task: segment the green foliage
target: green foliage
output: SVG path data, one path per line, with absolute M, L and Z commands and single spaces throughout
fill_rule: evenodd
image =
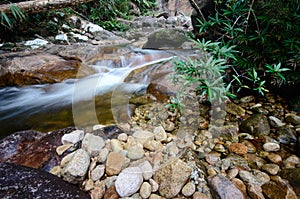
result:
M 0 15 L 0 26 L 4 26 L 5 28 L 12 29 L 14 25 L 18 22 L 22 22 L 26 17 L 25 15 L 19 7 L 15 6 L 11 3 L 10 2 L 10 7 L 12 16 L 8 16 L 5 12 L 1 12 Z
M 298 0 L 294 0 L 288 1 L 282 0 L 264 1 L 260 0 L 256 1 L 252 0 L 220 0 L 216 2 L 217 8 L 216 14 L 203 21 L 199 20 L 199 31 L 198 38 L 205 38 L 221 44 L 217 45 L 221 48 L 229 49 L 232 54 L 226 59 L 232 66 L 231 80 L 228 84 L 232 91 L 239 91 L 243 89 L 248 89 L 256 91 L 261 94 L 268 91 L 266 79 L 274 85 L 279 86 L 291 80 L 290 76 L 294 76 L 299 73 L 299 69 L 300 47 L 299 34 L 300 36 L 300 16 L 299 12 L 300 8 Z M 235 51 L 231 51 L 230 46 L 235 46 Z M 299 74 L 296 78 L 299 83 L 300 80 Z

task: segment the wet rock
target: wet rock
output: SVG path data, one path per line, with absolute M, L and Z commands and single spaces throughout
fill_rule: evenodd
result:
M 185 163 L 181 160 L 177 158 L 174 159 L 169 161 L 164 165 L 163 165 L 156 171 L 154 175 L 154 179 L 159 185 L 159 192 L 161 196 L 168 198 L 172 198 L 176 196 L 181 190 L 184 185 L 190 176 L 191 172 L 191 168 Z
M 244 195 L 243 194 L 239 189 L 235 187 L 232 182 L 222 175 L 220 174 L 217 175 L 208 179 L 209 186 L 211 187 L 214 198 L 222 199 L 229 198 L 244 199 Z
M 295 136 L 295 132 L 293 130 L 290 126 L 282 126 L 277 129 L 278 138 L 277 138 L 280 143 L 287 144 L 296 143 L 297 141 L 297 137 Z
M 273 116 L 269 116 L 270 125 L 273 127 L 277 128 L 278 127 L 284 126 L 286 124 L 284 123 L 279 119 Z
M 82 130 L 77 130 L 73 131 L 71 133 L 65 134 L 62 137 L 61 142 L 64 144 L 74 144 L 80 141 L 82 141 L 82 140 L 84 137 L 84 131 Z
M 272 175 L 277 175 L 280 169 L 280 167 L 278 165 L 274 164 L 265 164 L 264 166 L 263 164 L 262 170 L 263 170 Z
M 35 140 L 32 144 L 28 144 L 31 142 L 27 142 L 23 144 L 17 145 L 13 142 L 11 143 L 17 147 L 21 147 L 14 151 L 18 151 L 12 156 L 10 157 L 5 161 L 18 164 L 34 168 L 40 168 L 46 171 L 50 171 L 53 167 L 59 165 L 62 157 L 59 157 L 56 153 L 56 148 L 61 145 L 61 138 L 65 133 L 69 133 L 75 129 L 72 127 L 63 129 L 57 130 L 43 135 L 40 139 Z
M 43 171 L 22 166 L 8 163 L 0 163 L 0 197 L 3 198 L 72 198 L 87 199 L 91 197 L 88 194 L 82 191 L 78 188 L 49 173 Z
M 83 181 L 87 173 L 89 167 L 90 161 L 90 157 L 88 153 L 84 150 L 82 149 L 78 149 L 72 156 L 70 160 L 63 169 L 62 174 L 63 178 L 67 181 L 74 184 L 79 183 Z
M 225 125 L 220 127 L 214 126 L 210 127 L 210 129 L 209 129 L 214 138 L 218 138 L 221 137 L 225 138 L 229 140 L 232 140 L 234 136 L 237 136 L 237 134 L 239 131 L 239 127 L 236 125 Z
M 270 177 L 265 173 L 258 170 L 253 170 L 253 175 L 251 172 L 243 170 L 240 170 L 239 173 L 240 178 L 245 182 L 247 183 L 256 184 L 260 186 L 261 186 L 266 183 L 270 181 Z
M 227 103 L 226 106 L 226 112 L 227 112 L 236 116 L 241 116 L 245 115 L 245 109 L 241 107 L 240 106 L 233 103 Z
M 300 166 L 300 158 L 295 155 L 291 155 L 288 157 L 283 161 L 285 169 L 286 168 L 294 168 L 298 167 L 299 164 Z
M 285 120 L 290 123 L 294 125 L 300 125 L 300 116 L 293 114 L 288 114 L 287 113 L 286 118 Z
M 267 157 L 272 163 L 279 164 L 282 162 L 282 157 L 279 155 L 275 153 L 270 153 Z
M 249 196 L 253 199 L 265 199 L 264 195 L 263 195 L 261 186 L 254 184 L 249 183 L 247 187 Z
M 243 121 L 242 122 L 240 126 L 240 131 L 243 132 L 249 133 L 255 136 L 260 137 L 271 134 L 270 133 L 270 128 L 268 120 L 263 114 L 256 114 Z
M 295 168 L 291 169 L 284 169 L 280 172 L 280 176 L 284 179 L 288 180 L 289 182 L 292 186 L 298 197 L 299 199 L 300 197 L 300 168 Z
M 280 150 L 280 145 L 276 143 L 270 142 L 268 142 L 263 145 L 263 149 L 268 152 L 275 152 Z
M 243 194 L 245 199 L 246 197 L 247 199 L 247 190 L 246 186 L 243 181 L 237 178 L 233 178 L 231 181 Z
M 118 175 L 118 176 L 115 183 L 116 190 L 119 195 L 119 196 L 124 197 L 130 196 L 138 191 L 143 182 L 143 178 L 141 169 L 138 167 L 129 167 L 125 169 Z
M 235 153 L 239 155 L 243 155 L 247 153 L 248 151 L 248 147 L 241 143 L 233 143 L 229 146 L 229 150 L 231 153 Z
M 288 181 L 282 179 L 278 176 L 273 176 L 271 181 L 263 185 L 262 186 L 263 193 L 269 198 L 279 199 L 283 198 L 290 199 L 297 199 L 297 196 L 294 191 L 290 184 L 289 185 Z

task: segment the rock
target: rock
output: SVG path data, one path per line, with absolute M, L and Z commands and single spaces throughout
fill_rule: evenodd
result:
M 60 34 L 55 36 L 55 40 L 60 41 L 68 42 L 68 36 L 65 34 Z
M 0 163 L 0 198 L 71 198 L 86 199 L 90 198 L 88 194 L 82 191 L 76 187 L 64 181 L 56 176 L 41 170 L 34 169 L 26 167 L 19 165 L 7 163 Z
M 91 190 L 90 195 L 91 193 L 91 198 L 94 199 L 102 199 L 105 193 L 105 184 L 103 182 L 99 182 L 96 187 L 93 187 L 95 188 Z
M 90 176 L 91 174 L 91 179 L 94 181 L 96 181 L 100 179 L 104 174 L 105 170 L 105 166 L 103 165 L 97 165 L 95 169 L 92 170 Z
M 152 192 L 154 192 L 158 191 L 159 186 L 157 182 L 152 179 L 149 179 L 149 182 L 151 186 Z
M 294 168 L 292 169 L 283 169 L 280 173 L 281 178 L 288 180 L 290 184 L 291 184 L 299 199 L 300 197 L 300 168 Z
M 146 141 L 152 140 L 154 139 L 154 135 L 153 133 L 148 131 L 139 130 L 135 132 L 134 132 L 132 136 L 134 137 L 136 141 L 143 145 Z
M 112 152 L 110 153 L 109 153 L 107 158 L 106 165 L 106 174 L 112 176 L 110 175 L 115 175 L 119 174 L 124 166 L 125 162 L 126 162 L 126 158 L 118 153 L 116 152 Z
M 30 40 L 29 40 L 25 42 L 25 46 L 29 46 L 33 49 L 36 49 L 49 43 L 48 41 L 37 38 L 38 39 Z
M 189 197 L 192 196 L 195 192 L 196 191 L 196 187 L 194 183 L 190 182 L 188 182 L 182 189 L 182 193 L 185 197 Z
M 142 186 L 141 184 L 140 192 L 139 192 L 141 197 L 144 199 L 149 198 L 151 194 L 152 190 L 152 189 L 151 185 L 147 182 L 143 182 Z
M 78 143 L 78 142 L 83 140 L 84 136 L 84 131 L 82 130 L 77 130 L 73 131 L 71 133 L 65 134 L 62 136 L 61 141 L 64 144 L 73 144 Z
M 128 138 L 128 135 L 125 133 L 121 133 L 120 136 L 119 134 L 117 139 L 121 141 L 126 142 Z
M 253 170 L 253 175 L 251 172 L 243 170 L 240 170 L 239 173 L 240 178 L 246 183 L 256 184 L 260 186 L 262 186 L 264 184 L 269 182 L 270 181 L 270 177 L 265 173 L 258 170 Z
M 268 152 L 275 152 L 280 150 L 280 145 L 276 143 L 270 142 L 268 142 L 263 145 L 263 149 Z
M 162 199 L 162 197 L 156 194 L 151 194 L 149 198 L 150 199 Z
M 239 189 L 235 187 L 232 182 L 222 175 L 220 174 L 217 175 L 208 179 L 209 186 L 211 187 L 214 198 L 218 198 L 223 199 L 227 198 L 244 199 L 244 195 L 243 194 Z
M 286 116 L 285 120 L 290 123 L 294 125 L 300 125 L 300 116 L 293 114 L 286 114 Z
M 282 159 L 280 155 L 273 153 L 269 153 L 269 155 L 267 157 L 272 163 L 279 164 L 282 162 Z
M 112 139 L 110 142 L 112 150 L 112 151 L 117 152 L 119 152 L 124 149 L 124 148 L 121 142 L 117 139 Z
M 249 133 L 255 136 L 260 137 L 271 134 L 270 133 L 270 128 L 268 120 L 263 114 L 256 114 L 243 121 L 239 127 L 241 132 Z
M 62 175 L 64 179 L 65 180 L 71 183 L 75 183 L 74 184 L 82 182 L 84 180 L 88 170 L 90 162 L 90 157 L 88 153 L 84 150 L 82 149 L 78 149 L 72 156 L 70 160 L 64 168 L 63 167 Z
M 141 146 L 139 145 L 134 145 L 128 148 L 128 152 L 127 157 L 131 159 L 131 160 L 135 160 L 139 159 L 143 157 L 145 152 Z
M 179 148 L 177 146 L 175 142 L 171 142 L 167 144 L 164 148 L 164 152 L 168 154 L 168 155 L 172 157 L 176 157 L 179 152 Z
M 80 28 L 84 29 L 84 31 L 92 33 L 98 32 L 102 32 L 104 29 L 98 25 L 82 20 L 82 27 Z
M 73 146 L 73 144 L 65 144 L 60 146 L 59 145 L 56 149 L 56 152 L 59 156 L 62 155 L 62 154 Z
M 114 185 L 112 186 L 110 186 L 106 191 L 104 195 L 104 199 L 117 199 L 119 198 L 118 194 Z
M 234 178 L 238 175 L 239 171 L 237 168 L 232 168 L 234 169 L 230 169 L 227 174 L 228 179 L 230 180 Z
M 205 157 L 205 159 L 209 164 L 213 165 L 217 164 L 220 160 L 220 154 L 215 152 L 210 152 L 212 153 L 208 153 Z
M 244 116 L 245 114 L 245 109 L 241 107 L 240 106 L 233 103 L 227 103 L 226 106 L 226 112 L 227 112 L 236 116 Z
M 197 192 L 194 193 L 192 199 L 209 199 L 211 198 L 206 195 L 202 193 L 197 191 Z
M 282 126 L 277 129 L 278 138 L 277 138 L 280 143 L 287 144 L 296 143 L 297 141 L 297 137 L 295 136 L 296 134 L 293 129 L 289 126 Z
M 85 42 L 89 40 L 89 38 L 87 36 L 75 33 L 71 33 L 74 38 L 78 41 L 85 41 Z
M 231 181 L 243 194 L 245 199 L 246 197 L 247 199 L 247 190 L 246 186 L 243 181 L 237 178 L 233 178 Z
M 156 141 L 163 142 L 167 140 L 167 135 L 163 127 L 161 126 L 157 126 L 159 127 L 155 127 L 153 131 L 154 133 L 154 137 Z
M 262 186 L 263 193 L 269 198 L 279 199 L 283 198 L 288 199 L 297 199 L 297 196 L 294 191 L 290 184 L 289 184 L 287 180 L 284 180 L 282 179 L 278 176 L 273 176 L 271 181 L 263 185 Z
M 263 164 L 262 170 L 263 170 L 272 175 L 277 175 L 280 169 L 280 167 L 278 165 L 274 164 L 265 164 L 264 166 Z
M 284 126 L 286 124 L 284 123 L 279 119 L 273 116 L 269 116 L 270 125 L 273 127 L 277 128 L 278 127 Z
M 247 188 L 249 196 L 253 199 L 265 199 L 264 195 L 263 195 L 261 186 L 254 184 L 250 184 L 252 183 L 248 184 Z
M 239 155 L 242 155 L 247 154 L 248 150 L 248 147 L 241 143 L 232 143 L 229 148 L 229 150 L 231 153 L 235 153 Z
M 283 161 L 285 169 L 286 168 L 294 168 L 298 165 L 300 165 L 300 158 L 295 155 L 291 155 L 288 157 Z
M 191 168 L 185 163 L 181 160 L 177 158 L 176 158 L 169 161 L 155 172 L 154 176 L 154 180 L 159 184 L 159 192 L 161 196 L 168 198 L 172 198 L 176 196 L 181 190 L 184 185 L 189 178 L 191 173 Z
M 225 125 L 220 127 L 215 126 L 211 126 L 209 130 L 213 136 L 215 138 L 224 137 L 228 139 L 230 142 L 235 135 L 236 137 L 239 131 L 239 129 L 237 125 Z
M 143 176 L 144 180 L 149 180 L 153 175 L 153 170 L 152 165 L 148 162 L 150 161 L 145 161 L 141 163 L 138 166 L 142 171 Z
M 125 169 L 118 175 L 118 176 L 115 183 L 116 190 L 119 195 L 119 196 L 124 197 L 130 196 L 138 191 L 143 182 L 143 178 L 141 169 L 138 167 L 129 167 Z
M 106 148 L 101 149 L 99 152 L 99 156 L 98 154 L 97 160 L 101 163 L 105 162 L 109 153 L 109 150 Z
M 92 158 L 93 157 L 98 156 L 100 151 L 105 145 L 105 143 L 103 139 L 99 136 L 94 135 L 90 133 L 87 133 L 84 137 L 82 143 L 82 148 L 86 150 Z

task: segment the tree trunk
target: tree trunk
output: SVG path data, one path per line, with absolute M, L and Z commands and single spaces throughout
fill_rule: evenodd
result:
M 65 7 L 73 6 L 79 4 L 94 1 L 92 0 L 36 0 L 32 1 L 26 1 L 17 3 L 13 3 L 12 5 L 19 7 L 24 13 L 32 13 L 45 11 L 53 9 L 59 9 Z M 0 6 L 0 13 L 3 12 L 4 12 L 7 14 L 11 13 L 11 4 L 3 4 L 1 5 Z

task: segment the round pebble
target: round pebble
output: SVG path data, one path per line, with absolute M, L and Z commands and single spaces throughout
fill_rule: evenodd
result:
M 190 182 L 188 182 L 182 189 L 182 194 L 187 197 L 191 196 L 195 193 L 196 187 L 194 183 Z
M 272 175 L 277 175 L 280 169 L 280 167 L 278 165 L 274 164 L 266 164 L 262 166 L 262 170 L 263 170 Z
M 147 182 L 143 182 L 143 184 L 141 186 L 140 191 L 140 195 L 143 199 L 148 198 L 149 198 L 150 194 L 151 196 L 152 189 L 151 185 Z
M 270 142 L 268 142 L 264 144 L 263 147 L 265 151 L 270 152 L 275 152 L 280 150 L 280 145 L 276 143 Z
M 232 143 L 229 148 L 229 150 L 231 153 L 235 153 L 239 155 L 242 155 L 247 154 L 248 150 L 248 147 L 241 143 Z

